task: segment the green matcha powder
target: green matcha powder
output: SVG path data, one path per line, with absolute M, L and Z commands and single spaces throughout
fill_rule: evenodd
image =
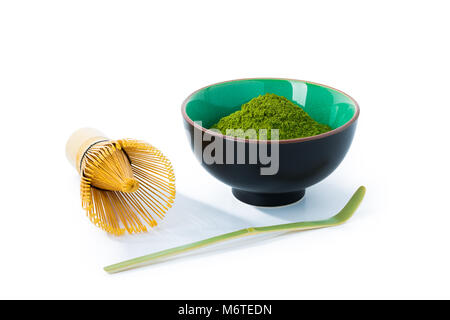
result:
M 222 118 L 219 122 L 213 125 L 210 129 L 218 129 L 224 134 L 245 138 L 255 138 L 244 134 L 249 129 L 254 129 L 259 140 L 259 129 L 267 129 L 267 139 L 271 139 L 271 129 L 279 129 L 279 140 L 299 138 L 317 135 L 332 130 L 328 125 L 318 123 L 307 114 L 303 109 L 286 98 L 275 94 L 268 93 L 254 98 L 248 102 L 242 105 L 242 109 Z M 235 132 L 227 132 L 227 130 L 235 130 Z

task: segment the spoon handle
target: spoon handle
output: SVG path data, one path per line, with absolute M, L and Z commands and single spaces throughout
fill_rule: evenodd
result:
M 199 241 L 153 253 L 125 261 L 105 267 L 104 270 L 109 273 L 115 273 L 155 263 L 160 262 L 166 258 L 197 249 L 228 240 L 235 239 L 247 236 L 271 232 L 288 231 L 302 231 L 330 227 L 342 224 L 349 220 L 357 209 L 364 197 L 366 189 L 364 186 L 360 186 L 356 191 L 348 202 L 340 212 L 334 216 L 326 220 L 299 222 L 260 227 L 251 227 L 228 233 L 223 234 Z

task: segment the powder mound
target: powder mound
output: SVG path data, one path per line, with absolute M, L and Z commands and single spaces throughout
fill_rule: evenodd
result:
M 254 98 L 248 102 L 242 105 L 242 109 L 222 118 L 219 122 L 212 126 L 211 129 L 218 129 L 224 134 L 242 138 L 266 140 L 266 138 L 263 134 L 260 138 L 260 129 L 267 129 L 267 139 L 271 139 L 271 129 L 279 129 L 279 140 L 308 137 L 316 135 L 332 130 L 328 125 L 318 123 L 313 119 L 300 107 L 286 98 L 275 94 L 268 93 Z M 253 128 L 254 130 L 246 131 Z

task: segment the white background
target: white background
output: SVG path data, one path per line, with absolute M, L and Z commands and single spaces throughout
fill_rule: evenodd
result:
M 450 298 L 449 142 L 449 36 L 448 1 L 187 1 L 15 1 L 0 2 L 0 117 L 1 121 L 0 298 L 194 298 Z M 234 200 L 229 188 L 207 174 L 196 161 L 188 146 L 179 107 L 186 96 L 204 85 L 231 79 L 262 76 L 304 79 L 330 85 L 350 94 L 360 103 L 361 114 L 354 142 L 342 165 L 328 178 L 308 190 L 304 201 L 282 209 L 257 209 Z M 132 137 L 147 140 L 162 150 L 172 161 L 177 177 L 177 201 L 158 228 L 143 236 L 111 237 L 93 226 L 85 216 L 79 200 L 79 178 L 64 156 L 65 143 L 72 131 L 85 126 L 97 127 L 112 138 Z M 246 240 L 178 260 L 113 275 L 105 274 L 103 266 L 160 249 L 247 226 L 330 217 L 342 207 L 360 184 L 367 186 L 367 196 L 353 219 L 341 227 Z

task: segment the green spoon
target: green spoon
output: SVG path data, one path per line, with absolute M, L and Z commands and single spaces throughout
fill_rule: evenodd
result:
M 185 252 L 204 247 L 217 243 L 246 236 L 272 232 L 287 231 L 302 231 L 336 226 L 344 223 L 350 219 L 360 204 L 365 194 L 366 189 L 364 186 L 360 186 L 342 210 L 334 216 L 326 220 L 291 223 L 275 225 L 263 227 L 251 227 L 213 237 L 203 240 L 161 251 L 122 262 L 105 267 L 104 270 L 109 273 L 115 273 L 155 263 L 160 262 L 165 258 L 177 255 Z

